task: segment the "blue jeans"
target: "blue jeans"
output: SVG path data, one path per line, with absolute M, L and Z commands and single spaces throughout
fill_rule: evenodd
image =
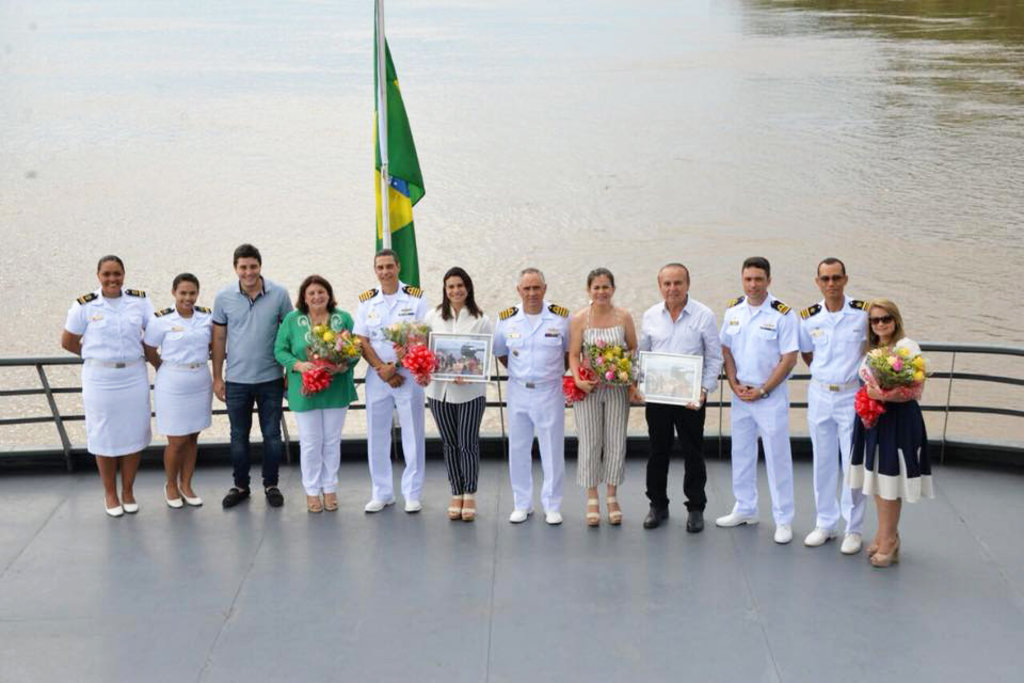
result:
M 262 474 L 264 487 L 277 486 L 279 466 L 283 452 L 281 433 L 282 407 L 284 391 L 283 379 L 251 384 L 244 383 L 226 382 L 226 404 L 230 425 L 230 447 L 235 487 L 249 489 L 250 477 L 250 434 L 252 423 L 252 406 L 256 403 L 263 440 L 263 455 Z

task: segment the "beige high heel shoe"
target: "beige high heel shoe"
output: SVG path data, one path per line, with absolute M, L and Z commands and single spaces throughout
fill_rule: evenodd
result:
M 448 518 L 453 521 L 462 519 L 464 500 L 464 496 L 460 495 L 458 496 L 452 496 L 450 504 L 447 510 Z
M 598 498 L 587 498 L 586 524 L 590 527 L 597 527 L 600 523 L 600 504 Z
M 608 515 L 609 523 L 613 525 L 621 525 L 623 515 L 616 496 L 609 496 L 606 500 L 608 511 Z
M 873 567 L 883 568 L 891 566 L 893 564 L 898 563 L 899 559 L 900 540 L 898 536 L 891 552 L 887 554 L 883 554 L 878 552 L 871 556 L 869 560 Z
M 473 494 L 464 494 L 463 499 L 463 506 L 461 512 L 461 519 L 465 522 L 470 522 L 474 521 L 476 514 L 475 498 Z

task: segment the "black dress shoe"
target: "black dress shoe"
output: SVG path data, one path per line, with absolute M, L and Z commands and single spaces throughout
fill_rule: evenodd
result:
M 267 502 L 271 507 L 281 507 L 284 503 L 284 496 L 276 486 L 266 487 L 265 491 Z
M 691 533 L 700 533 L 704 528 L 703 511 L 699 510 L 689 510 L 686 526 L 686 530 Z
M 223 508 L 230 508 L 249 498 L 250 494 L 250 490 L 247 488 L 243 489 L 236 487 L 232 487 L 222 500 L 222 504 Z
M 667 520 L 669 516 L 669 512 L 667 508 L 658 508 L 652 505 L 648 513 L 643 522 L 643 527 L 646 529 L 653 529 L 658 527 L 663 520 Z

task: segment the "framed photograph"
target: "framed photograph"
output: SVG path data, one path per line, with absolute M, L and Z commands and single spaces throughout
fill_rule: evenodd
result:
M 699 402 L 700 398 L 703 363 L 703 356 L 650 352 L 640 352 L 640 377 L 638 387 L 647 402 L 680 405 Z
M 428 347 L 436 356 L 438 365 L 433 375 L 434 380 L 449 381 L 460 378 L 468 382 L 485 382 L 489 380 L 493 336 L 488 334 L 450 333 L 430 332 Z

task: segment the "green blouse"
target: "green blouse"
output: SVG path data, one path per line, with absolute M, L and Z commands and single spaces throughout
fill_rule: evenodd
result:
M 310 396 L 303 395 L 301 391 L 302 383 L 301 373 L 293 369 L 296 363 L 306 361 L 307 335 L 311 330 L 310 317 L 298 310 L 292 310 L 283 320 L 278 330 L 274 350 L 275 359 L 287 370 L 288 403 L 291 410 L 297 412 L 321 409 L 344 408 L 357 399 L 354 381 L 354 373 L 351 364 L 347 372 L 335 375 L 329 386 L 322 391 Z M 350 314 L 344 310 L 333 309 L 330 316 L 330 327 L 337 332 L 353 329 L 353 320 Z

